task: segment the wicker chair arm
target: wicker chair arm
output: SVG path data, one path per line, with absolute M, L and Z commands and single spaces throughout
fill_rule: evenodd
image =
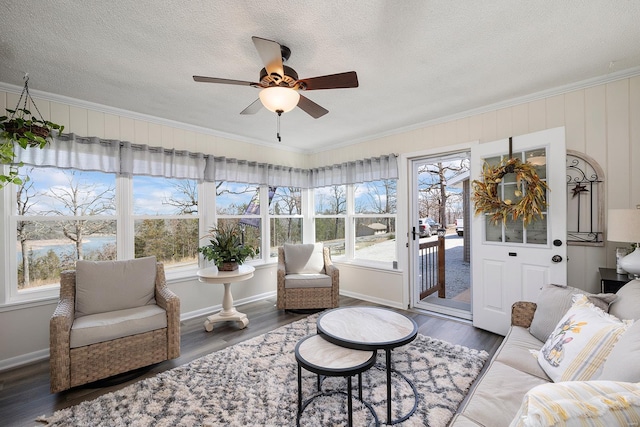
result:
M 532 320 L 537 307 L 537 303 L 522 301 L 518 301 L 512 305 L 512 309 L 511 322 L 512 326 L 518 326 L 522 327 L 527 328 L 531 325 Z
M 174 292 L 169 289 L 166 280 L 163 263 L 158 262 L 156 266 L 156 283 L 155 294 L 156 304 L 164 309 L 167 314 L 167 333 L 168 335 L 167 356 L 170 360 L 179 357 L 180 353 L 180 299 Z
M 70 297 L 61 298 L 50 320 L 50 376 L 51 380 L 50 385 L 51 392 L 55 393 L 69 388 L 70 380 L 70 332 L 74 319 L 74 310 L 75 308 L 74 299 Z

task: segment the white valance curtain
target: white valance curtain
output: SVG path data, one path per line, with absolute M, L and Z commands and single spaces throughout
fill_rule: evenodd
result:
M 101 139 L 93 137 L 80 137 L 73 134 L 65 134 L 57 137 L 43 149 L 16 147 L 15 163 L 37 166 L 44 166 L 114 173 L 125 176 L 146 175 L 180 179 L 194 179 L 200 181 L 229 181 L 263 185 L 308 188 L 355 183 L 387 179 L 398 179 L 397 156 L 393 154 L 379 157 L 348 162 L 325 167 L 310 169 L 303 169 L 215 156 L 181 150 L 168 149 L 123 141 Z

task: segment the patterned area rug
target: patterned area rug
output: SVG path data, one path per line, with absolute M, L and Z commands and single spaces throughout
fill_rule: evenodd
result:
M 38 421 L 55 426 L 295 426 L 297 413 L 297 366 L 294 355 L 295 344 L 303 337 L 316 332 L 317 314 L 195 360 L 185 365 L 159 374 L 93 400 L 56 412 L 50 417 L 40 417 Z M 417 410 L 401 426 L 446 426 L 488 357 L 487 353 L 419 335 L 413 342 L 392 351 L 393 367 L 412 381 L 418 392 Z M 301 426 L 323 426 L 346 425 L 346 395 L 331 391 L 346 390 L 345 378 L 326 378 L 322 385 L 323 395 L 313 400 L 303 412 L 300 422 Z M 372 405 L 382 424 L 386 423 L 386 377 L 384 352 L 379 352 L 376 366 L 363 373 L 363 398 Z M 411 388 L 401 376 L 394 374 L 392 378 L 394 420 L 411 411 L 415 401 Z M 356 397 L 354 389 L 354 425 L 374 425 L 374 418 Z M 303 391 L 305 400 L 315 393 L 317 384 L 315 375 L 303 369 Z

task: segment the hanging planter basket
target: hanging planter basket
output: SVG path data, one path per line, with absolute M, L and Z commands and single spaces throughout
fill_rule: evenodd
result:
M 28 83 L 28 75 L 25 75 L 25 81 L 23 89 L 15 109 L 6 109 L 8 115 L 0 116 L 0 164 L 10 165 L 9 174 L 0 174 L 0 188 L 9 183 L 20 185 L 23 181 L 19 175 L 18 168 L 21 164 L 15 162 L 15 154 L 16 144 L 24 150 L 30 147 L 43 148 L 52 140 L 52 130 L 57 130 L 59 134 L 63 131 L 64 127 L 44 119 L 38 109 L 29 92 Z M 33 114 L 27 107 L 32 107 L 37 114 Z

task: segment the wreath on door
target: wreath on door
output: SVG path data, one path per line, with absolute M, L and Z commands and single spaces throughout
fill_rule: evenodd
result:
M 505 158 L 496 167 L 491 167 L 485 161 L 482 174 L 482 181 L 474 180 L 472 184 L 473 188 L 473 201 L 475 205 L 475 215 L 485 213 L 490 215 L 490 220 L 496 225 L 499 221 L 506 222 L 509 217 L 515 221 L 521 217 L 525 226 L 532 222 L 536 217 L 543 218 L 543 211 L 547 208 L 546 193 L 549 189 L 547 183 L 541 180 L 535 170 L 535 166 L 527 162 L 523 163 L 517 158 Z M 501 199 L 498 190 L 504 176 L 510 173 L 514 173 L 516 177 L 516 188 L 514 192 L 515 200 L 509 199 Z

